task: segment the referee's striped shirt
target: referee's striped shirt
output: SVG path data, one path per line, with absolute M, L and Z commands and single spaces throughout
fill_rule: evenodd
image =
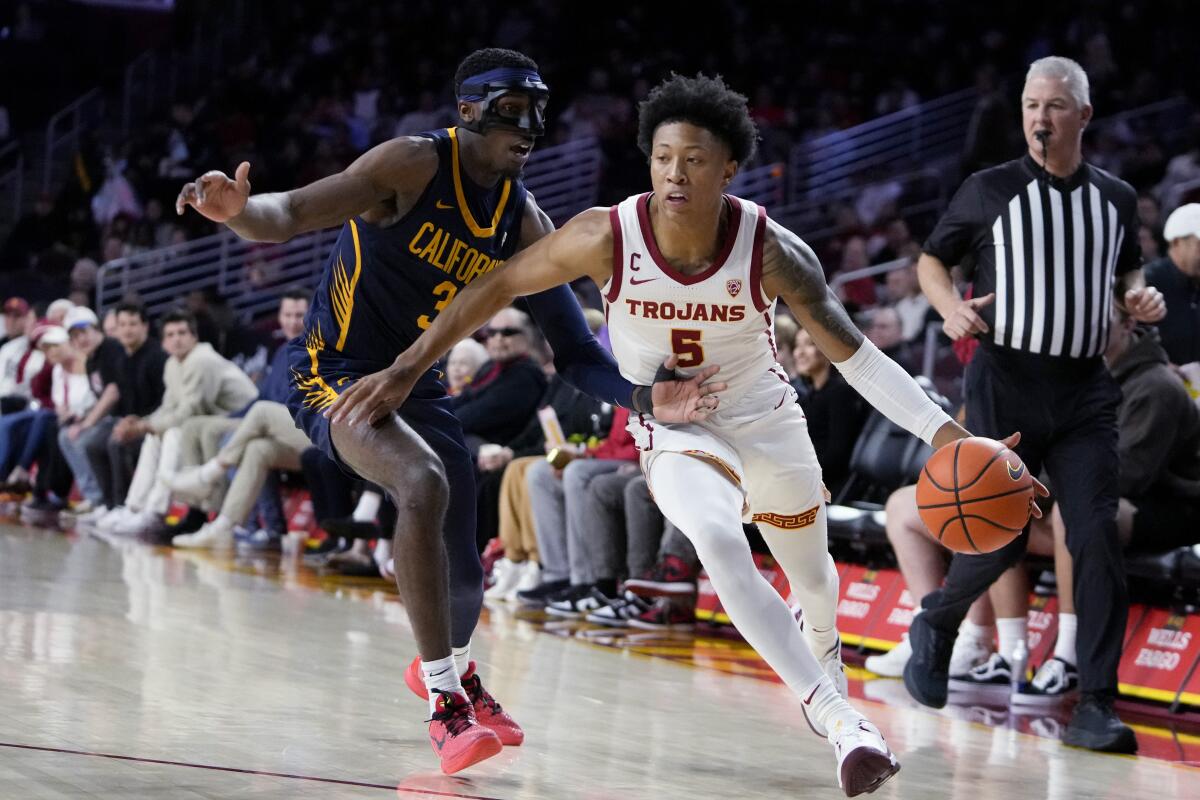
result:
M 961 264 L 974 285 L 975 297 L 995 292 L 995 302 L 980 311 L 991 331 L 986 336 L 996 345 L 1030 353 L 1077 358 L 1102 355 L 1107 343 L 1115 276 L 1140 268 L 1136 193 L 1131 186 L 1101 169 L 1084 164 L 1069 178 L 1044 177 L 1038 164 L 1028 156 L 971 175 L 960 188 L 922 249 L 949 266 Z

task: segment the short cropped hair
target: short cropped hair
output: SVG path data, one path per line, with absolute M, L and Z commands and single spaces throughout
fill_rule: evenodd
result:
M 116 305 L 114 309 L 116 314 L 132 314 L 138 316 L 143 323 L 148 323 L 149 320 L 145 308 L 140 304 L 132 302 L 123 302 Z
M 1033 62 L 1030 66 L 1025 79 L 1026 86 L 1032 78 L 1041 77 L 1060 79 L 1064 81 L 1072 96 L 1081 108 L 1090 105 L 1090 91 L 1089 80 L 1086 72 L 1079 63 L 1069 58 L 1058 56 L 1047 56 Z
M 181 309 L 176 309 L 170 311 L 162 316 L 160 320 L 160 331 L 165 331 L 166 326 L 171 323 L 184 322 L 193 336 L 197 335 L 197 324 L 195 316 L 191 312 Z
M 657 86 L 639 106 L 638 146 L 648 158 L 651 154 L 654 134 L 660 125 L 676 122 L 686 122 L 707 130 L 728 146 L 732 159 L 740 164 L 746 163 L 755 153 L 758 136 L 757 128 L 749 112 L 746 97 L 726 86 L 721 76 L 710 77 L 700 74 L 690 77 L 673 74 L 670 78 Z
M 288 286 L 282 293 L 280 298 L 281 302 L 284 300 L 302 300 L 308 303 L 312 296 L 312 292 L 302 287 L 296 286 Z

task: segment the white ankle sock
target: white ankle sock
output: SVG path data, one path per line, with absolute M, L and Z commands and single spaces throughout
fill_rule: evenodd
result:
M 863 717 L 851 707 L 839 693 L 828 676 L 823 676 L 806 693 L 802 694 L 802 698 L 812 697 L 811 703 L 806 703 L 807 713 L 815 725 L 823 727 L 827 730 L 832 730 L 832 721 L 838 717 L 844 717 L 849 724 L 853 724 Z
M 1076 650 L 1076 640 L 1077 618 L 1076 614 L 1061 613 L 1058 618 L 1058 634 L 1053 655 L 1075 666 L 1077 657 Z
M 235 526 L 231 520 L 219 514 L 213 521 L 209 523 L 211 529 L 232 532 Z
M 995 634 L 995 630 L 994 626 L 987 626 L 979 625 L 968 620 L 964 620 L 961 624 L 959 630 L 959 635 L 966 636 L 980 640 L 990 645 Z
M 211 483 L 217 481 L 226 469 L 215 457 L 201 466 L 200 475 L 206 482 Z
M 457 673 L 460 677 L 466 674 L 468 670 L 470 662 L 470 642 L 465 646 L 452 648 L 452 655 Z
M 997 618 L 996 623 L 998 634 L 998 648 L 1000 655 L 1009 662 L 1018 642 L 1026 640 L 1027 632 L 1027 617 L 1018 618 Z
M 352 514 L 352 519 L 357 522 L 370 522 L 375 520 L 381 505 L 382 498 L 380 494 L 372 491 L 364 491 L 361 496 Z
M 452 692 L 465 696 L 454 661 L 453 655 L 430 662 L 421 661 L 421 666 L 423 681 L 429 692 L 429 700 L 431 717 L 436 710 L 437 695 L 433 690 Z

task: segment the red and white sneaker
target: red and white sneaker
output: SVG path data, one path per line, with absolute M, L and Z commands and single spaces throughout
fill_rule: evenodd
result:
M 838 771 L 839 785 L 848 797 L 874 792 L 900 770 L 900 765 L 878 729 L 863 717 L 853 722 L 843 718 L 833 721 L 827 740 L 833 745 L 838 761 Z
M 482 685 L 481 681 L 475 670 L 475 662 L 471 661 L 466 673 L 460 679 L 471 703 L 473 714 L 480 725 L 494 732 L 503 745 L 516 746 L 522 744 L 524 737 L 523 730 Z M 419 655 L 410 664 L 405 673 L 405 683 L 413 693 L 424 699 L 428 697 L 421 672 Z
M 498 736 L 491 730 L 479 724 L 472 707 L 463 695 L 435 689 L 438 694 L 435 710 L 429 722 L 429 734 L 432 747 L 440 759 L 442 773 L 453 774 L 501 752 L 502 745 Z

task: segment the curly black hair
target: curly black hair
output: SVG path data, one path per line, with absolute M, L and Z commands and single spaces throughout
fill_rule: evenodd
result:
M 729 147 L 732 159 L 743 165 L 755 154 L 758 137 L 757 128 L 749 113 L 746 97 L 728 87 L 721 76 L 709 77 L 699 73 L 693 78 L 672 73 L 671 77 L 657 86 L 639 106 L 638 146 L 648 158 L 651 153 L 654 133 L 660 125 L 675 122 L 686 122 L 708 130 Z
M 497 68 L 506 67 L 529 69 L 538 72 L 538 66 L 531 58 L 517 51 L 500 48 L 484 48 L 470 53 L 459 65 L 454 76 L 454 87 L 456 95 L 460 94 L 460 90 L 462 83 L 471 77 Z

